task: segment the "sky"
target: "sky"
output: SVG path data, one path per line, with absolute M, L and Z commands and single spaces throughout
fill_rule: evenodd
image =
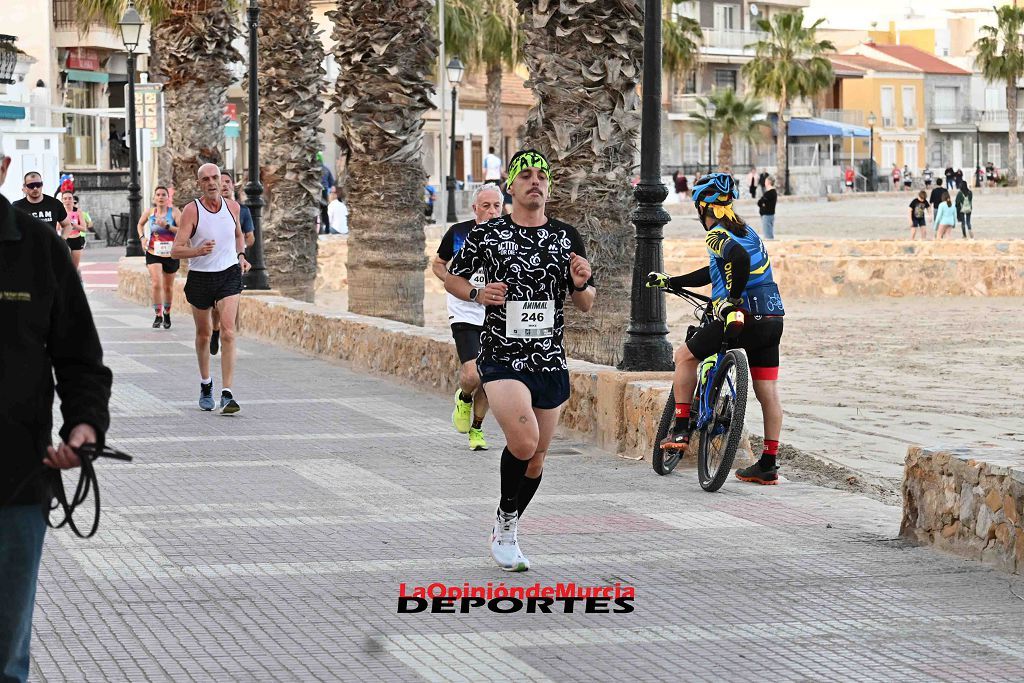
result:
M 812 21 L 822 17 L 826 18 L 825 26 L 829 28 L 870 29 L 872 20 L 877 22 L 880 29 L 887 28 L 889 21 L 905 19 L 911 13 L 915 19 L 939 18 L 951 16 L 948 10 L 965 9 L 975 9 L 988 10 L 995 4 L 1003 4 L 999 0 L 811 0 L 810 5 L 804 14 Z M 1020 6 L 1024 6 L 1024 0 L 1016 0 Z

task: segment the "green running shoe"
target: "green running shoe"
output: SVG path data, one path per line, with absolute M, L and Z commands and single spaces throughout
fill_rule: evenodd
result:
M 469 432 L 472 422 L 472 402 L 467 403 L 462 401 L 460 397 L 461 390 L 457 390 L 455 396 L 455 407 L 452 414 L 452 421 L 453 425 L 458 432 L 464 434 Z

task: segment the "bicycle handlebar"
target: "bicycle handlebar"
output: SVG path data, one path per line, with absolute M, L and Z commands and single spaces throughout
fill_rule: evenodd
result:
M 693 291 L 683 288 L 676 290 L 665 287 L 664 291 L 695 303 L 711 303 L 711 298 Z

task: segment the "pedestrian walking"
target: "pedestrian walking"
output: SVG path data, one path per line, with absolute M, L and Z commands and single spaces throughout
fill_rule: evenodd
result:
M 932 185 L 934 177 L 934 173 L 927 164 L 926 165 L 922 173 L 922 176 L 926 190 L 928 190 Z
M 901 189 L 900 183 L 901 173 L 899 168 L 894 162 L 891 173 L 892 181 L 892 189 L 895 191 Z
M 987 187 L 994 187 L 997 175 L 996 170 L 994 164 L 990 161 L 985 162 L 985 179 Z
M 12 203 L 13 207 L 51 226 L 60 235 L 66 238 L 66 233 L 70 228 L 66 210 L 62 202 L 53 197 L 42 194 L 43 183 L 41 175 L 37 172 L 29 172 L 24 175 L 22 189 L 24 197 Z
M 482 389 L 476 363 L 480 348 L 481 334 L 484 330 L 485 308 L 479 301 L 464 301 L 448 293 L 447 298 L 448 317 L 460 365 L 459 388 L 456 392 L 452 421 L 456 431 L 468 435 L 470 450 L 487 450 L 487 445 L 482 426 L 488 407 L 486 395 Z M 501 215 L 503 197 L 499 188 L 491 184 L 484 184 L 473 191 L 472 202 L 473 219 L 452 225 L 444 235 L 432 264 L 432 271 L 443 283 L 448 277 L 448 265 L 462 248 L 470 231 L 477 225 L 483 225 Z M 483 269 L 478 269 L 469 280 L 478 293 L 486 286 L 486 277 Z
M 954 189 L 954 178 L 955 174 L 954 170 L 951 166 L 947 166 L 944 171 L 945 183 L 945 187 L 948 191 Z
M 908 165 L 905 165 L 902 172 L 901 176 L 904 190 L 909 192 L 912 188 L 913 174 L 911 170 Z
M 946 189 L 952 190 L 958 188 L 960 184 L 963 180 L 964 175 L 962 169 L 957 169 L 954 174 L 952 186 Z
M 316 156 L 321 168 L 321 189 L 320 212 L 320 232 L 326 234 L 328 230 L 329 219 L 327 213 L 328 196 L 330 188 L 335 186 L 335 179 L 331 170 L 324 162 L 324 158 L 323 153 L 318 151 Z
M 748 180 L 749 190 L 752 200 L 757 198 L 756 190 L 757 192 L 757 172 L 756 167 L 752 167 L 748 175 Z
M 775 186 L 775 180 L 773 176 L 769 176 L 766 180 L 766 190 L 758 200 L 759 213 L 761 217 L 762 227 L 762 232 L 765 239 L 774 240 L 774 227 L 776 208 L 778 196 Z
M 855 192 L 855 172 L 852 166 L 847 166 L 847 167 L 844 173 L 844 184 L 847 191 L 851 192 Z
M 933 219 L 932 223 L 937 237 L 938 234 L 938 224 L 935 222 L 938 216 L 938 209 L 943 200 L 943 196 L 947 191 L 941 183 L 937 183 L 935 187 L 931 191 L 929 198 L 929 203 L 933 209 L 932 213 Z
M 939 206 L 935 221 L 936 225 L 936 240 L 944 239 L 956 223 L 956 210 L 948 191 L 943 194 L 942 201 Z
M 582 238 L 574 227 L 545 215 L 545 207 L 551 182 L 551 163 L 538 151 L 524 150 L 512 157 L 507 170 L 508 187 L 513 199 L 512 213 L 471 229 L 462 248 L 454 255 L 445 284 L 447 291 L 463 301 L 476 301 L 486 306 L 478 369 L 491 409 L 503 431 L 506 443 L 500 462 L 500 497 L 491 536 L 491 554 L 498 566 L 507 571 L 526 571 L 531 566 L 518 541 L 518 521 L 540 485 L 545 457 L 559 419 L 560 407 L 570 397 L 569 379 L 563 342 L 564 328 L 563 303 L 569 297 L 580 311 L 589 312 L 597 294 Z M 470 279 L 483 268 L 487 284 L 483 289 L 474 286 Z
M 682 171 L 682 169 L 677 169 L 673 175 L 673 186 L 679 202 L 681 203 L 685 201 L 687 186 L 687 180 L 686 176 Z
M 484 176 L 484 182 L 498 185 L 502 182 L 503 168 L 503 163 L 501 157 L 495 154 L 495 148 L 491 146 L 488 154 L 483 158 Z
M 232 389 L 235 366 L 235 322 L 242 285 L 241 276 L 251 268 L 244 255 L 244 239 L 239 220 L 240 209 L 238 203 L 221 196 L 220 170 L 214 163 L 200 165 L 198 176 L 202 196 L 186 205 L 181 212 L 181 220 L 172 249 L 172 258 L 189 258 L 189 271 L 184 290 L 186 298 L 191 305 L 196 328 L 195 345 L 201 380 L 199 406 L 202 411 L 214 410 L 213 382 L 210 370 L 210 341 L 212 334 L 212 308 L 216 307 L 220 315 L 222 352 L 221 359 L 223 388 L 220 403 L 220 414 L 233 414 L 240 411 L 240 406 L 234 398 Z
M 84 290 L 66 247 L 54 232 L 55 207 L 50 206 L 51 220 L 45 222 L 14 208 L 7 198 L 0 193 L 0 275 L 3 281 L 0 302 L 0 427 L 4 439 L 0 473 L 0 680 L 24 682 L 29 678 L 31 629 L 37 583 L 50 505 L 59 470 L 80 467 L 77 449 L 90 443 L 102 447 L 109 424 L 109 403 L 112 381 L 111 371 L 103 365 L 102 349 Z M 52 446 L 54 387 L 59 395 L 63 423 L 59 430 L 60 444 Z M 5 179 L 12 159 L 4 154 L 0 139 L 0 187 Z
M 344 193 L 337 187 L 331 189 L 329 196 L 330 201 L 328 205 L 329 225 L 330 232 L 334 234 L 347 235 L 349 230 L 348 225 L 348 218 L 349 210 L 344 201 Z
M 170 197 L 167 187 L 157 186 L 154 191 L 154 206 L 146 210 L 140 218 L 136 228 L 145 252 L 145 258 L 151 281 L 151 300 L 155 317 L 151 327 L 155 329 L 162 326 L 168 330 L 171 326 L 170 314 L 173 298 L 173 284 L 181 262 L 170 255 L 181 218 L 181 212 L 170 204 Z
M 915 239 L 919 229 L 922 241 L 927 239 L 927 209 L 929 205 L 926 194 L 924 190 L 920 190 L 917 196 L 909 203 L 910 213 L 910 238 L 912 242 Z
M 966 182 L 962 182 L 960 186 L 955 201 L 955 205 L 958 219 L 961 225 L 963 237 L 973 239 L 973 234 L 971 220 L 973 208 L 973 193 Z

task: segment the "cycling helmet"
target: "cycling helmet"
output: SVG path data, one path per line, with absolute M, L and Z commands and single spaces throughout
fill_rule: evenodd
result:
M 739 198 L 740 194 L 739 189 L 731 175 L 724 173 L 713 173 L 703 177 L 695 183 L 692 192 L 692 197 L 702 223 L 709 209 L 718 220 L 728 217 L 735 221 L 738 220 L 732 207 L 734 200 Z

